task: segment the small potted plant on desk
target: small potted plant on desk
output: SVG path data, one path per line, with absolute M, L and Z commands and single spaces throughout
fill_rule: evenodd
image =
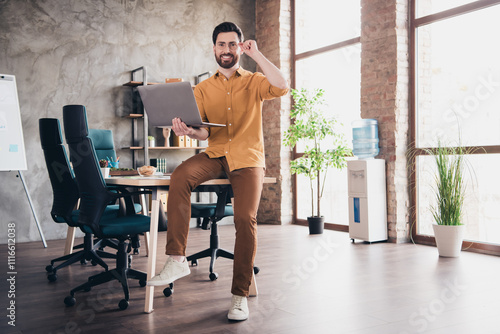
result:
M 324 114 L 324 90 L 320 89 L 311 90 L 303 89 L 297 90 L 293 89 L 291 93 L 294 100 L 291 116 L 292 123 L 284 135 L 284 144 L 293 148 L 301 141 L 306 145 L 303 155 L 291 162 L 291 174 L 302 174 L 309 178 L 311 194 L 311 216 L 307 218 L 310 234 L 322 234 L 324 225 L 324 218 L 321 214 L 321 203 L 328 169 L 332 167 L 342 170 L 346 165 L 346 156 L 353 155 L 348 147 L 341 132 L 336 131 L 337 120 L 334 116 L 329 117 Z M 312 183 L 316 181 L 316 190 Z
M 108 162 L 106 159 L 102 159 L 98 161 L 101 169 L 101 171 L 103 178 L 105 178 L 109 177 L 110 168 L 108 166 Z
M 435 221 L 433 228 L 439 255 L 443 257 L 459 257 L 462 245 L 465 225 L 463 223 L 463 208 L 466 190 L 466 183 L 464 179 L 464 169 L 466 166 L 465 155 L 470 153 L 470 150 L 459 145 L 458 147 L 443 147 L 441 142 L 438 142 L 437 148 L 425 149 L 426 153 L 433 156 L 435 161 L 436 169 L 434 190 L 436 203 L 430 207 L 431 212 Z

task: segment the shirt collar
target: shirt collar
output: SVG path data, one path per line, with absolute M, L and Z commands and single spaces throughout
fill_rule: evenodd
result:
M 247 71 L 245 70 L 240 66 L 235 72 L 233 75 L 238 76 L 243 76 Z M 218 69 L 215 75 L 216 77 L 223 76 L 224 76 Z

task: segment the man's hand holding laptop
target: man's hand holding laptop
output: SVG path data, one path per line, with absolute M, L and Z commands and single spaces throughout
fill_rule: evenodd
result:
M 172 129 L 177 136 L 182 136 L 186 135 L 193 139 L 202 140 L 206 140 L 208 137 L 208 131 L 204 128 L 195 128 L 188 126 L 179 118 L 175 118 L 173 119 L 172 120 Z

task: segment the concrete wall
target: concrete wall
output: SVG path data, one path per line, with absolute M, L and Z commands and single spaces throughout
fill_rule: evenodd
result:
M 131 145 L 131 121 L 121 117 L 134 111 L 133 89 L 121 85 L 130 80 L 130 70 L 147 65 L 150 81 L 162 81 L 168 77 L 181 77 L 186 81 L 194 82 L 194 76 L 204 72 L 217 70 L 212 51 L 211 33 L 216 24 L 226 20 L 235 22 L 243 29 L 246 39 L 255 38 L 255 0 L 145 0 L 141 1 L 123 0 L 75 0 L 27 1 L 5 0 L 0 2 L 0 73 L 16 75 L 28 164 L 28 170 L 23 173 L 46 238 L 50 240 L 64 238 L 67 226 L 55 224 L 50 217 L 52 194 L 38 135 L 38 119 L 42 117 L 62 118 L 62 106 L 69 104 L 85 104 L 87 108 L 90 127 L 112 129 L 121 162 L 121 167 L 128 167 L 132 164 L 130 151 L 119 149 Z M 2 217 L 0 227 L 0 243 L 6 243 L 7 223 L 16 223 L 17 242 L 39 240 L 38 232 L 20 181 L 15 172 L 0 172 L 0 213 Z M 244 56 L 241 63 L 244 68 L 255 71 L 255 63 Z M 176 162 L 184 159 L 187 154 L 172 157 Z M 170 153 L 163 153 L 162 157 L 171 157 Z

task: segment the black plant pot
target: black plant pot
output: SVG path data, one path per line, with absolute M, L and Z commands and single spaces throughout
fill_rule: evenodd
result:
M 320 217 L 307 217 L 309 228 L 309 233 L 312 234 L 322 234 L 324 229 L 324 217 L 322 216 Z

